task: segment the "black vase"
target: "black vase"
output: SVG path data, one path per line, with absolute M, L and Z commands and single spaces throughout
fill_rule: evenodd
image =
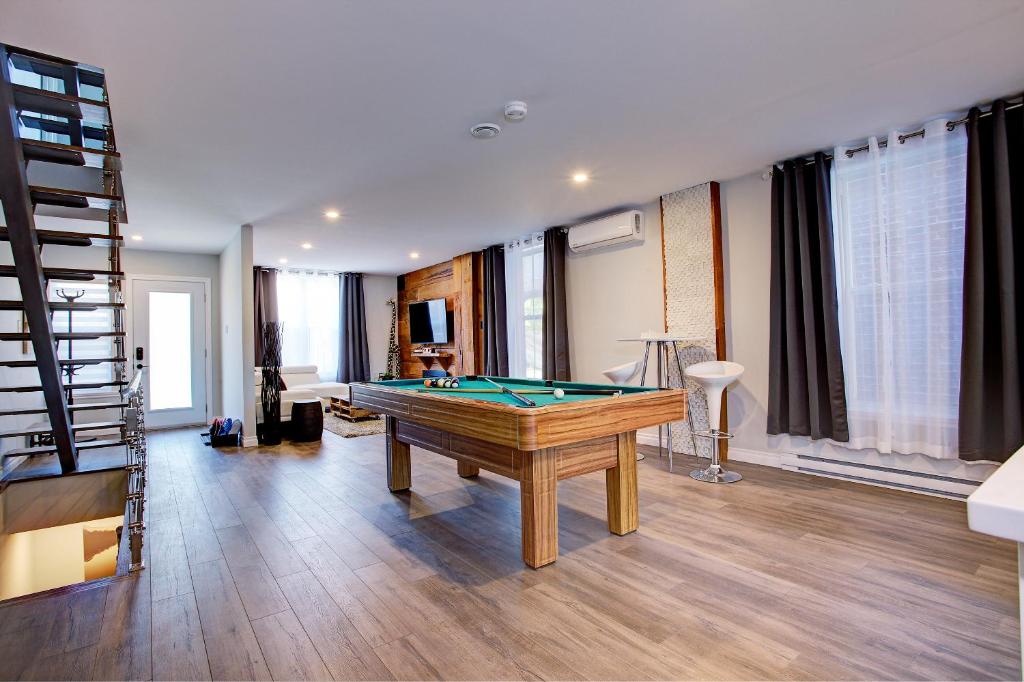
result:
M 278 445 L 282 442 L 282 428 L 280 419 L 276 419 L 276 423 L 270 423 L 265 421 L 257 426 L 257 433 L 258 441 L 261 445 L 265 445 L 269 446 Z
M 263 423 L 257 427 L 257 438 L 260 443 L 266 445 L 276 445 L 281 443 L 282 437 L 281 414 L 280 376 L 282 327 L 280 323 L 269 322 L 263 325 L 263 354 L 261 400 L 263 415 Z

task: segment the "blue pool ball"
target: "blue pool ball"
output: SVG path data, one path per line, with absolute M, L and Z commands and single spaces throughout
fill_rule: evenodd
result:
M 565 394 L 564 390 L 560 388 L 556 388 L 553 392 L 553 397 L 556 399 L 563 399 L 565 395 Z

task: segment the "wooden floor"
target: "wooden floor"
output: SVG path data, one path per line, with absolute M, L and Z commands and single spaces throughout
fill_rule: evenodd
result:
M 1015 558 L 1012 544 L 968 532 L 962 503 L 741 464 L 743 483 L 715 487 L 689 480 L 684 457 L 672 476 L 656 455 L 640 463 L 640 532 L 621 538 L 606 532 L 603 472 L 568 480 L 559 485 L 561 555 L 557 563 L 537 571 L 524 568 L 519 555 L 518 489 L 513 482 L 485 473 L 478 480 L 459 479 L 452 461 L 414 449 L 412 494 L 390 495 L 385 486 L 383 436 L 344 439 L 325 432 L 323 444 L 218 452 L 202 446 L 195 431 L 152 433 L 146 570 L 137 576 L 71 594 L 29 600 L 0 608 L 0 678 L 251 679 L 352 678 L 367 679 L 764 679 L 1020 679 Z

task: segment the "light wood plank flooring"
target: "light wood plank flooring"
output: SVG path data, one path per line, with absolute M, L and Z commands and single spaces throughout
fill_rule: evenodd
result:
M 250 450 L 210 450 L 191 430 L 152 433 L 146 571 L 90 589 L 0 607 L 0 677 L 7 679 L 536 679 L 1020 679 L 1015 558 L 1013 545 L 967 531 L 964 504 L 737 463 L 743 483 L 715 487 L 688 479 L 691 463 L 680 457 L 674 476 L 655 454 L 640 463 L 640 532 L 619 538 L 607 532 L 604 473 L 566 480 L 559 485 L 561 555 L 555 564 L 534 572 L 520 562 L 518 492 L 515 483 L 484 472 L 478 479 L 460 479 L 453 461 L 414 449 L 412 493 L 391 495 L 385 485 L 383 436 L 346 440 L 325 432 L 323 443 Z

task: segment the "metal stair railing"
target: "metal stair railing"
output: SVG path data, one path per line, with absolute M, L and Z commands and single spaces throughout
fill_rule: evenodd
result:
M 129 534 L 128 545 L 131 557 L 129 571 L 137 571 L 144 568 L 143 553 L 143 542 L 145 526 L 145 510 L 147 475 L 147 447 L 144 414 L 144 399 L 142 383 L 142 371 L 137 371 L 122 398 L 128 405 L 125 411 L 124 439 L 128 448 L 128 459 L 127 468 L 129 475 L 125 517 L 125 525 Z

